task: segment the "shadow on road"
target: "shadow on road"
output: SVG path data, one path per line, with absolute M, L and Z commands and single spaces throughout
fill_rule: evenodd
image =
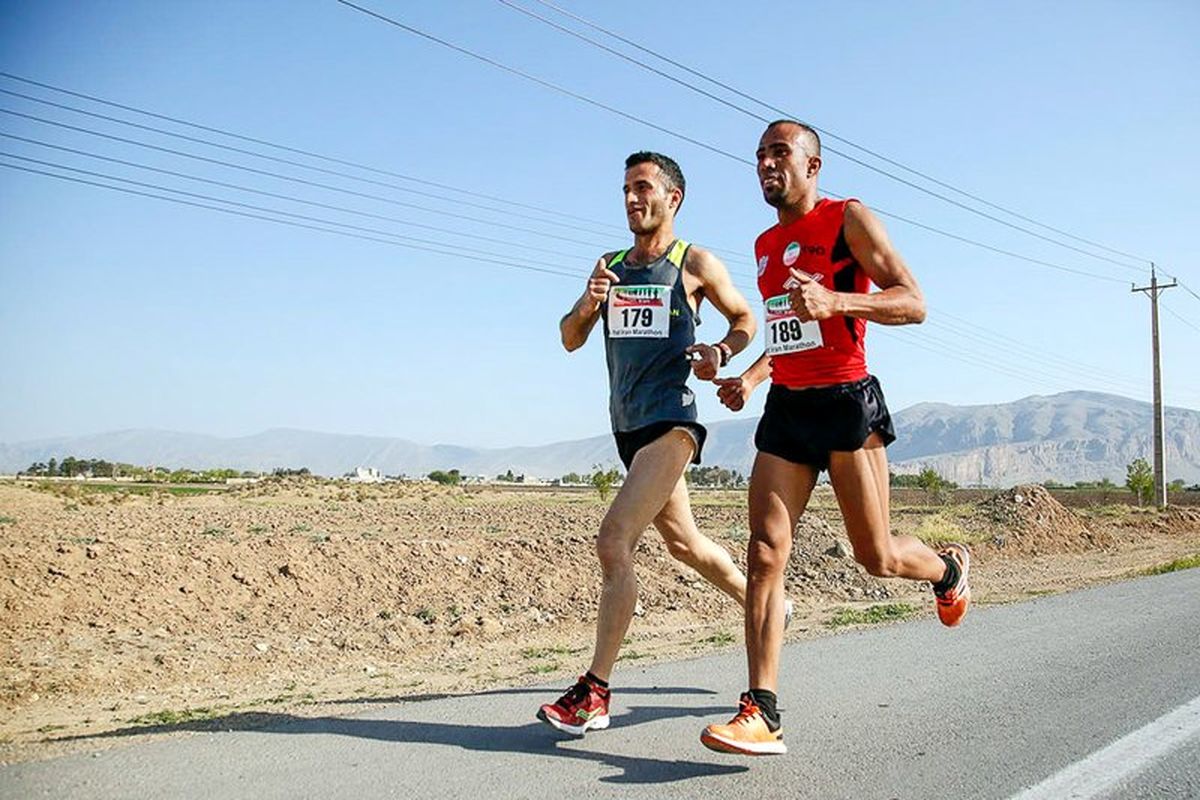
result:
M 512 753 L 588 761 L 616 768 L 621 772 L 600 778 L 600 782 L 626 784 L 650 784 L 674 782 L 700 777 L 730 775 L 747 771 L 747 767 L 613 754 L 586 749 L 585 741 L 562 734 L 539 722 L 512 726 L 381 719 L 358 717 L 306 717 L 289 714 L 261 712 L 239 712 L 222 717 L 170 725 L 134 726 L 91 735 L 60 738 L 54 741 L 78 741 L 186 731 L 217 733 L 239 731 L 293 735 L 313 734 L 352 737 L 386 742 L 455 747 L 477 752 Z M 629 711 L 613 717 L 613 727 L 627 727 L 667 719 L 686 717 L 703 718 L 723 717 L 730 712 L 727 706 L 689 708 L 663 705 L 631 707 Z M 588 735 L 586 743 L 602 738 L 604 733 Z M 624 688 L 622 694 L 637 693 Z
M 522 694 L 533 694 L 546 696 L 549 700 L 557 691 L 553 689 L 548 689 L 543 686 L 533 686 L 490 690 L 478 692 L 450 693 L 433 693 L 387 696 L 383 697 L 365 697 L 317 701 L 314 705 L 331 705 L 340 706 L 411 703 L 460 697 L 480 697 Z M 623 697 L 630 695 L 702 695 L 713 696 L 719 693 L 713 690 L 690 687 L 648 687 L 621 687 L 619 694 Z

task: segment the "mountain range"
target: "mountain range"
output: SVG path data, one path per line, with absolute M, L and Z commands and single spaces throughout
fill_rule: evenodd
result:
M 898 438 L 888 451 L 895 472 L 914 472 L 926 466 L 963 485 L 1009 486 L 1018 483 L 1052 480 L 1068 483 L 1106 478 L 1122 485 L 1128 464 L 1138 457 L 1150 460 L 1152 451 L 1151 404 L 1114 395 L 1079 391 L 1032 397 L 1004 404 L 965 406 L 934 403 L 916 404 L 893 415 Z M 571 472 L 584 472 L 599 464 L 618 464 L 610 434 L 537 446 L 483 449 L 462 445 L 422 445 L 405 439 L 276 429 L 245 437 L 229 438 L 156 430 L 137 429 L 91 435 L 0 444 L 0 472 L 12 473 L 40 461 L 71 456 L 145 465 L 200 469 L 225 467 L 254 471 L 306 467 L 318 475 L 337 476 L 366 465 L 388 474 L 423 475 L 434 469 L 458 469 L 466 475 L 493 476 L 507 471 L 550 479 Z M 1165 409 L 1168 478 L 1200 483 L 1200 411 L 1177 408 Z M 754 455 L 755 417 L 711 423 L 703 462 L 749 473 Z

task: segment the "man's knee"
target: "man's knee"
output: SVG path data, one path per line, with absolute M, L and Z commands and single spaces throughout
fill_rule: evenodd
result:
M 606 518 L 601 524 L 600 530 L 596 543 L 596 554 L 605 573 L 632 567 L 634 540 L 620 523 Z
M 785 568 L 790 554 L 791 544 L 790 536 L 778 534 L 773 535 L 768 531 L 753 531 L 747 553 L 748 577 L 756 578 L 781 574 Z
M 685 542 L 678 539 L 665 539 L 664 543 L 669 555 L 673 558 L 686 564 L 691 564 L 695 557 L 694 550 Z

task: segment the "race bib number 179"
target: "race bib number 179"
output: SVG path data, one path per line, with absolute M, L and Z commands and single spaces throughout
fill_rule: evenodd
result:
M 665 338 L 669 337 L 671 287 L 661 285 L 611 286 L 608 301 L 608 328 L 610 338 Z
M 799 352 L 822 347 L 823 343 L 819 322 L 815 321 L 802 322 L 795 314 L 790 304 L 788 295 L 784 294 L 769 298 L 765 302 L 766 336 L 766 353 L 770 356 Z

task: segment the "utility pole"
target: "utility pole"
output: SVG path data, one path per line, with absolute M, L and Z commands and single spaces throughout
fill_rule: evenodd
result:
M 1151 284 L 1146 287 L 1132 287 L 1131 291 L 1147 294 L 1151 300 L 1152 333 L 1153 389 L 1153 438 L 1154 446 L 1153 461 L 1154 483 L 1154 498 L 1157 508 L 1165 508 L 1167 504 L 1164 435 L 1164 415 L 1162 397 L 1158 301 L 1159 295 L 1167 289 L 1176 287 L 1178 282 L 1174 280 L 1169 284 L 1161 284 L 1157 282 L 1155 266 L 1151 261 Z

